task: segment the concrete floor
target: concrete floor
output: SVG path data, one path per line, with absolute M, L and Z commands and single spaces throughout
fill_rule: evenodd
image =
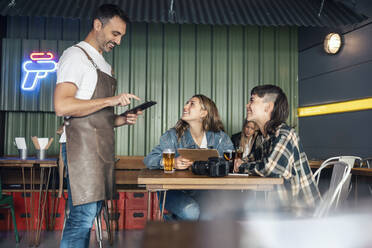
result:
M 103 246 L 108 248 L 113 247 L 136 248 L 141 247 L 142 239 L 144 231 L 142 230 L 125 230 L 121 231 L 115 232 L 114 237 L 114 242 L 113 246 L 110 246 L 107 237 L 107 235 L 104 231 L 104 239 Z M 19 244 L 17 246 L 15 240 L 14 232 L 10 231 L 6 232 L 2 231 L 0 234 L 0 248 L 9 248 L 13 247 L 22 248 L 28 248 L 30 247 L 27 241 L 26 231 L 21 231 L 20 234 L 21 239 Z M 55 248 L 59 247 L 59 243 L 61 236 L 61 231 L 43 231 L 41 234 L 41 242 L 38 248 Z M 99 247 L 96 238 L 95 233 L 93 230 L 91 233 L 90 246 L 88 246 L 93 248 Z

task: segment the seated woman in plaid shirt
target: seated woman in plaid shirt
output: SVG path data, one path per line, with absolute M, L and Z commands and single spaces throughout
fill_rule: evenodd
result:
M 320 198 L 320 194 L 317 186 L 314 181 L 312 172 L 309 165 L 298 136 L 293 128 L 291 128 L 285 123 L 289 114 L 289 109 L 287 97 L 280 87 L 272 85 L 263 85 L 252 88 L 250 102 L 246 105 L 247 113 L 247 120 L 256 122 L 260 130 L 259 138 L 262 142 L 255 150 L 253 155 L 256 163 L 245 163 L 241 160 L 235 160 L 234 171 L 237 172 L 254 173 L 264 177 L 282 177 L 284 180 L 284 184 L 278 187 L 277 196 L 282 204 L 287 207 L 313 208 Z

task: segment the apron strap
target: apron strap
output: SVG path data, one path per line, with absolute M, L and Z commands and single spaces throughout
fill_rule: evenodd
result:
M 77 47 L 81 49 L 86 55 L 89 61 L 91 61 L 91 62 L 96 69 L 99 69 L 97 65 L 86 51 L 81 47 L 77 45 L 74 46 Z
M 58 167 L 59 165 L 59 182 L 58 197 L 59 199 L 62 195 L 63 191 L 63 186 L 64 170 L 64 162 L 62 154 L 62 144 L 60 143 L 59 160 Z

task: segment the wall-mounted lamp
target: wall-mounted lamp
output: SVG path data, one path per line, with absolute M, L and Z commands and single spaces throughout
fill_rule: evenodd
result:
M 330 33 L 325 37 L 324 44 L 324 50 L 329 54 L 336 54 L 339 50 L 342 44 L 342 40 L 340 35 L 336 33 Z

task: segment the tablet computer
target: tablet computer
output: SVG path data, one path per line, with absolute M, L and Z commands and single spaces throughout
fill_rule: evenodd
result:
M 141 111 L 146 109 L 156 104 L 158 102 L 154 101 L 147 101 L 128 110 L 127 110 L 121 114 L 120 115 L 120 116 L 124 116 L 130 113 L 136 113 L 137 111 Z
M 209 157 L 219 157 L 218 151 L 215 149 L 192 149 L 180 148 L 179 147 L 178 152 L 180 155 L 181 156 L 192 161 L 207 161 Z

